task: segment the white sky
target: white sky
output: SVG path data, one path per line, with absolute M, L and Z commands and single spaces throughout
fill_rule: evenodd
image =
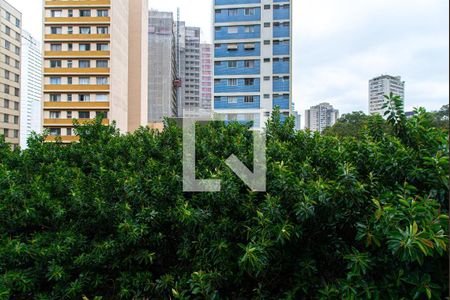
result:
M 406 82 L 406 109 L 423 106 L 429 109 L 438 109 L 449 101 L 449 0 L 292 0 L 294 7 L 294 101 L 297 110 L 303 115 L 305 109 L 320 102 L 328 101 L 343 113 L 361 110 L 367 113 L 368 105 L 368 79 L 382 74 L 401 75 Z M 149 8 L 176 13 L 177 6 L 181 8 L 181 18 L 189 26 L 197 26 L 202 28 L 203 39 L 209 42 L 211 38 L 212 0 L 149 0 Z M 23 13 L 23 28 L 39 39 L 42 29 L 42 0 L 7 0 Z

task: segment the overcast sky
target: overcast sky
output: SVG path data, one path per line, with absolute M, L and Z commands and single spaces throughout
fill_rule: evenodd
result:
M 320 102 L 328 101 L 343 113 L 368 110 L 368 79 L 382 74 L 401 75 L 406 82 L 406 106 L 408 110 L 414 107 L 423 106 L 430 110 L 438 109 L 449 101 L 449 0 L 292 0 L 294 5 L 294 100 L 296 108 L 303 115 L 305 109 Z M 203 39 L 209 42 L 211 38 L 211 0 L 149 0 L 150 8 L 175 12 L 178 6 L 181 10 L 181 18 L 190 26 L 198 26 L 202 28 Z M 41 0 L 8 0 L 23 13 L 23 27 L 37 37 L 41 36 Z

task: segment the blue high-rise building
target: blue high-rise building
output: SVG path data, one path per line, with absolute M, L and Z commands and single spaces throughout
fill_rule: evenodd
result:
M 263 128 L 275 107 L 279 107 L 283 117 L 292 114 L 292 0 L 214 0 L 214 99 L 213 104 L 214 112 L 229 121 L 254 121 L 255 128 Z

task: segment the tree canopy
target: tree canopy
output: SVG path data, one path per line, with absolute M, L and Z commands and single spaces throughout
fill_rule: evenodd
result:
M 75 144 L 45 143 L 42 136 L 31 137 L 27 151 L 14 150 L 0 141 L 0 299 L 336 299 L 444 299 L 448 290 L 447 246 L 448 238 L 448 132 L 432 127 L 426 113 L 421 109 L 411 120 L 399 118 L 402 124 L 390 123 L 391 133 L 386 133 L 376 121 L 358 138 L 340 138 L 294 130 L 292 118 L 282 123 L 277 112 L 267 127 L 267 193 L 253 193 L 226 167 L 225 160 L 233 153 L 252 168 L 252 135 L 247 125 L 215 122 L 197 127 L 197 178 L 221 178 L 223 191 L 216 193 L 182 193 L 182 130 L 170 121 L 162 133 L 143 128 L 132 134 L 122 135 L 112 126 L 102 126 L 99 120 L 93 124 L 76 127 L 81 141 Z

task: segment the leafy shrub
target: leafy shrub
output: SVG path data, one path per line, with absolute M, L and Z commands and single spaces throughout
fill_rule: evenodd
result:
M 248 167 L 252 165 L 252 136 L 245 125 L 213 123 L 197 127 L 197 178 L 221 178 L 223 191 L 216 193 L 182 193 L 182 131 L 173 123 L 161 133 L 141 128 L 133 134 L 120 135 L 114 127 L 105 127 L 97 123 L 77 128 L 81 142 L 69 146 L 56 143 L 45 143 L 39 135 L 29 140 L 30 148 L 24 151 L 11 151 L 4 142 L 0 142 L 0 299 L 367 299 L 443 299 L 448 288 L 447 250 L 448 234 L 448 141 L 446 132 L 430 127 L 420 110 L 418 115 L 390 131 L 402 133 L 400 137 L 384 133 L 376 122 L 359 138 L 338 138 L 293 130 L 293 119 L 281 124 L 277 114 L 267 127 L 268 184 L 266 193 L 253 193 L 225 166 L 225 159 L 234 152 Z

